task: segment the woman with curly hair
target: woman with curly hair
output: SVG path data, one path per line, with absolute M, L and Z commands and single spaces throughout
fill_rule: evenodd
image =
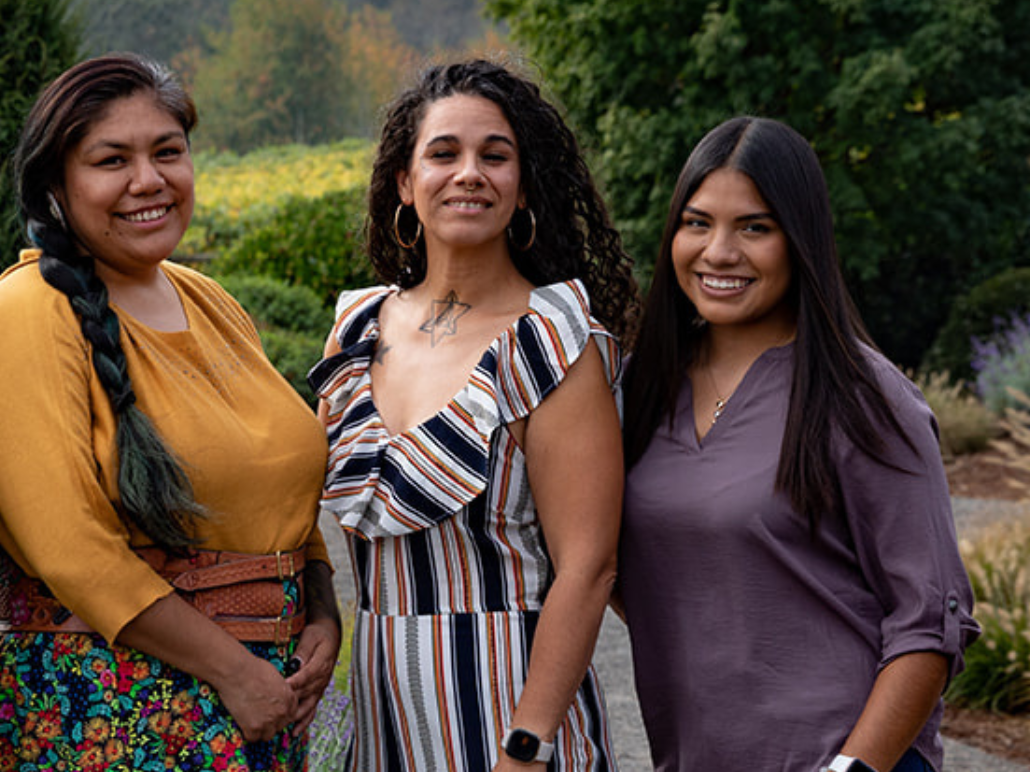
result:
M 466 770 L 511 769 L 605 769 L 613 765 L 604 702 L 589 660 L 614 579 L 622 490 L 622 458 L 617 401 L 620 360 L 616 338 L 629 332 L 638 300 L 629 261 L 570 130 L 532 81 L 496 63 L 474 60 L 430 68 L 389 107 L 372 176 L 367 227 L 368 250 L 384 286 L 342 293 L 324 359 L 311 373 L 330 440 L 330 464 L 322 502 L 347 532 L 359 594 L 353 655 L 356 730 L 351 762 L 354 769 Z

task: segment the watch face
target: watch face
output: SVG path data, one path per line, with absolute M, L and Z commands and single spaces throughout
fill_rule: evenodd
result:
M 508 755 L 517 760 L 523 762 L 534 762 L 540 746 L 540 739 L 535 735 L 525 730 L 515 729 L 510 734 L 505 745 L 505 750 Z

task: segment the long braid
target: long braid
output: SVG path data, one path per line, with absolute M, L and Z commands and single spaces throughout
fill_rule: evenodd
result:
M 120 340 L 119 318 L 110 307 L 107 288 L 95 272 L 92 258 L 76 256 L 74 246 L 62 230 L 33 221 L 29 229 L 33 239 L 43 251 L 39 264 L 43 279 L 66 295 L 79 320 L 82 333 L 91 346 L 94 369 L 109 398 L 116 417 L 116 442 L 119 458 L 118 487 L 123 508 L 129 520 L 160 546 L 170 549 L 181 549 L 197 543 L 192 528 L 196 517 L 204 517 L 204 509 L 195 501 L 190 480 L 181 465 L 164 443 L 149 419 L 138 407 Z
M 84 61 L 62 74 L 44 90 L 30 110 L 12 161 L 22 218 L 31 239 L 43 252 L 39 265 L 43 278 L 67 297 L 92 351 L 92 365 L 115 413 L 119 495 L 124 519 L 142 531 L 159 546 L 175 550 L 196 544 L 195 524 L 206 512 L 195 500 L 189 476 L 146 416 L 138 407 L 121 343 L 119 319 L 110 306 L 107 288 L 95 271 L 95 257 L 82 255 L 82 248 L 66 221 L 55 194 L 63 185 L 62 170 L 67 156 L 115 101 L 143 92 L 153 95 L 160 106 L 179 122 L 187 136 L 197 122 L 193 101 L 168 70 L 156 63 L 134 54 L 113 54 Z

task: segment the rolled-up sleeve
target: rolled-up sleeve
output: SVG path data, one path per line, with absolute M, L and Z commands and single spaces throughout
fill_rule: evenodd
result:
M 861 570 L 883 608 L 880 669 L 902 654 L 919 651 L 936 651 L 949 658 L 951 678 L 964 668 L 963 652 L 981 633 L 973 615 L 973 594 L 958 546 L 947 481 L 939 449 L 936 420 L 918 388 L 893 367 L 880 362 L 880 385 L 911 445 L 887 424 L 878 427 L 884 449 L 876 459 L 845 442 L 838 460 L 843 501 Z

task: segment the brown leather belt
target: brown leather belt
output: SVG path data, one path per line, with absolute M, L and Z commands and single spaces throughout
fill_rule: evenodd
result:
M 171 585 L 182 598 L 239 640 L 273 642 L 277 645 L 285 644 L 304 628 L 303 589 L 304 549 L 272 554 L 248 554 L 223 551 L 192 550 L 181 556 L 171 555 L 158 548 L 139 548 L 134 551 Z M 18 577 L 10 589 L 11 611 L 10 631 L 70 633 L 91 633 L 93 629 L 62 605 L 42 582 L 17 572 Z M 289 616 L 282 616 L 285 602 L 282 580 L 296 577 L 301 586 L 299 608 Z

